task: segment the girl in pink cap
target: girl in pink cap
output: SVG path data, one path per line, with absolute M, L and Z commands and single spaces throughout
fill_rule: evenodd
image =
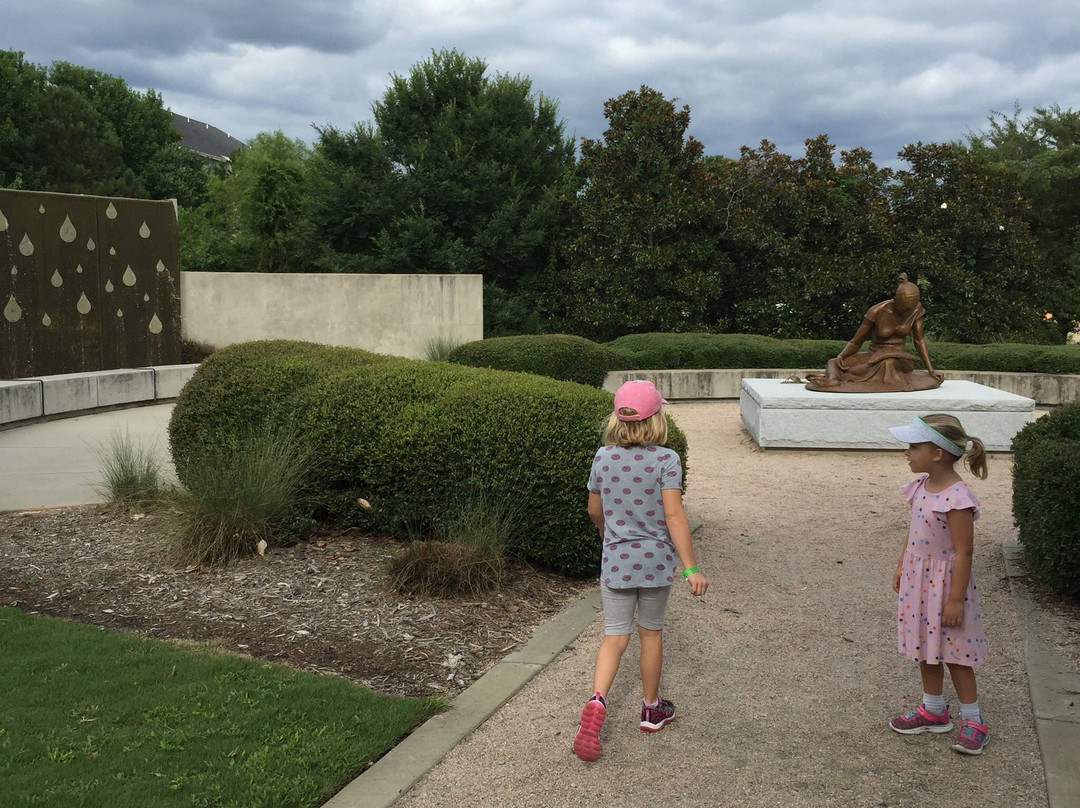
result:
M 672 584 L 677 580 L 677 563 L 682 565 L 681 577 L 688 583 L 692 596 L 704 595 L 709 584 L 695 560 L 688 520 L 682 505 L 682 469 L 680 455 L 665 446 L 669 427 L 661 408 L 666 402 L 651 382 L 630 380 L 618 389 L 600 448 L 594 459 L 588 485 L 588 514 L 602 536 L 601 591 L 606 632 L 596 657 L 592 695 L 581 712 L 579 728 L 573 743 L 574 752 L 586 762 L 598 759 L 600 752 L 600 730 L 606 717 L 607 693 L 614 680 L 635 620 L 640 641 L 640 670 L 644 694 L 640 724 L 641 731 L 658 732 L 676 716 L 672 701 L 662 698 L 659 691 L 662 666 L 662 633 L 665 609 Z
M 910 445 L 904 454 L 916 477 L 902 488 L 911 508 L 910 527 L 899 562 L 893 574 L 893 588 L 898 594 L 898 651 L 919 663 L 924 693 L 922 703 L 912 711 L 892 719 L 889 727 L 901 734 L 945 733 L 954 726 L 943 697 L 944 666 L 948 667 L 961 710 L 961 728 L 952 748 L 961 754 L 980 755 L 988 740 L 988 731 L 979 709 L 974 669 L 985 661 L 986 645 L 976 586 L 972 573 L 973 527 L 980 508 L 979 501 L 954 468 L 962 456 L 967 466 L 980 480 L 987 477 L 986 453 L 981 440 L 967 435 L 958 419 L 950 415 L 938 414 L 915 418 L 909 425 L 889 428 L 895 438 Z

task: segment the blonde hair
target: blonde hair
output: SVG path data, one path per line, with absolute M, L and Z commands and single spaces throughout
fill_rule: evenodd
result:
M 967 443 L 971 441 L 971 448 L 966 450 L 963 456 L 967 468 L 980 479 L 986 479 L 988 473 L 985 446 L 979 438 L 967 435 L 961 423 L 956 417 L 946 414 L 931 414 L 922 416 L 922 420 L 944 437 L 953 442 L 962 449 L 966 449 Z M 946 455 L 955 461 L 959 459 L 946 451 Z
M 603 435 L 602 442 L 606 445 L 617 445 L 624 448 L 632 446 L 659 445 L 666 444 L 668 437 L 668 426 L 666 417 L 662 411 L 658 411 L 648 418 L 638 421 L 623 421 L 618 419 L 617 414 L 613 412 L 609 417 Z

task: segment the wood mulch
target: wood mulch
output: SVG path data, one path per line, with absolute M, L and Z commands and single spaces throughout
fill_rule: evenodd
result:
M 528 638 L 538 626 L 595 586 L 592 580 L 573 580 L 517 564 L 498 593 L 471 600 L 406 597 L 392 591 L 386 578 L 387 563 L 403 546 L 394 540 L 360 535 L 354 530 L 324 531 L 291 548 L 272 549 L 222 568 L 180 567 L 170 564 L 155 538 L 154 515 L 117 512 L 99 505 L 0 514 L 0 605 L 101 626 L 135 631 L 147 636 L 211 644 L 224 650 L 314 671 L 346 677 L 379 691 L 419 697 L 456 695 Z

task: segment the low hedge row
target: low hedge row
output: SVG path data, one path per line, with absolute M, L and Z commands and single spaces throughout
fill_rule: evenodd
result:
M 237 345 L 215 353 L 201 364 L 177 400 L 169 427 L 170 443 L 180 481 L 196 469 L 199 456 L 233 446 L 240 436 L 269 422 L 292 430 L 316 455 L 319 470 L 312 495 L 314 517 L 400 538 L 430 531 L 462 491 L 481 489 L 499 501 L 512 503 L 521 530 L 511 548 L 524 559 L 572 575 L 594 575 L 599 563 L 600 543 L 585 510 L 585 485 L 604 421 L 612 408 L 611 394 L 583 385 L 536 376 L 433 362 L 382 357 L 352 349 L 334 349 L 300 343 L 274 342 Z M 669 445 L 686 457 L 686 436 L 673 425 Z M 359 497 L 370 502 L 370 510 L 360 506 Z
M 1080 520 L 1078 516 L 1078 500 L 1080 489 L 1080 401 L 1060 407 L 1024 427 L 1013 439 L 1013 511 L 1020 541 L 1039 578 L 1057 592 L 1080 597 Z
M 450 356 L 458 364 L 522 371 L 601 387 L 607 371 L 627 369 L 643 370 L 757 368 L 824 369 L 826 362 L 837 355 L 847 343 L 839 340 L 784 340 L 760 335 L 692 333 L 650 333 L 625 336 L 604 345 L 565 335 L 539 335 L 488 339 L 460 345 Z M 928 344 L 935 369 L 1012 372 L 1080 373 L 1080 345 L 1038 345 L 1005 343 L 974 345 L 941 342 Z
M 619 358 L 606 347 L 581 337 L 560 334 L 556 335 L 529 335 L 491 338 L 467 343 L 451 350 L 446 361 L 467 366 L 531 373 L 565 381 L 571 381 L 596 387 L 601 387 L 608 372 L 619 364 Z
M 784 340 L 758 335 L 736 334 L 677 333 L 669 334 L 648 333 L 622 337 L 606 345 L 629 369 L 678 369 L 773 368 L 823 368 L 828 359 L 835 357 L 844 346 L 845 342 L 832 340 Z

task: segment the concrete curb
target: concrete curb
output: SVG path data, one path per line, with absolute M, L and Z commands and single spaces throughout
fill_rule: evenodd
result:
M 430 719 L 366 771 L 324 804 L 323 808 L 389 808 L 452 749 L 492 715 L 584 631 L 600 611 L 600 594 L 598 589 L 576 601 L 538 629 L 526 644 L 503 659 L 455 699 L 450 710 Z
M 1035 630 L 1031 614 L 1036 608 L 1014 581 L 1022 575 L 1017 563 L 1023 556 L 1023 547 L 1017 542 L 1010 541 L 1001 544 L 1012 595 L 1026 627 L 1024 654 L 1038 739 L 1044 766 L 1050 808 L 1074 808 L 1080 804 L 1080 771 L 1077 767 L 1076 751 L 1080 749 L 1080 674 L 1070 670 L 1061 656 L 1054 653 L 1046 639 Z

